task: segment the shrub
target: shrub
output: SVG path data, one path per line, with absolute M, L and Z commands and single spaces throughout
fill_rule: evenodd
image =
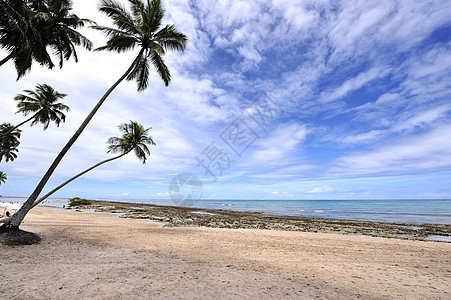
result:
M 76 197 L 69 200 L 69 206 L 84 206 L 91 205 L 92 202 L 90 200 L 86 199 L 82 199 L 78 197 Z

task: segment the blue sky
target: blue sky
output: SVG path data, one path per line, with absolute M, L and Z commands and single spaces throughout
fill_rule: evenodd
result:
M 168 186 L 174 176 L 185 172 L 195 174 L 203 183 L 203 198 L 239 199 L 346 199 L 451 198 L 451 1 L 446 1 L 198 1 L 173 0 L 165 2 L 168 23 L 173 23 L 190 38 L 185 53 L 170 53 L 165 57 L 173 76 L 169 88 L 153 73 L 147 91 L 138 94 L 135 83 L 122 83 L 113 93 L 60 165 L 45 190 L 49 190 L 74 174 L 108 157 L 106 142 L 108 137 L 118 135 L 117 125 L 134 119 L 152 128 L 152 135 L 157 144 L 147 164 L 143 165 L 132 155 L 100 167 L 69 185 L 54 195 L 59 197 L 120 198 L 136 199 L 149 198 L 168 199 Z M 71 109 L 64 124 L 43 131 L 41 126 L 23 127 L 19 158 L 12 163 L 0 163 L 0 170 L 8 174 L 8 181 L 0 187 L 0 194 L 7 196 L 28 196 L 56 155 L 106 89 L 126 70 L 136 53 L 121 54 L 92 52 L 79 49 L 79 63 L 68 61 L 62 69 L 49 71 L 34 65 L 31 73 L 17 83 L 12 63 L 0 67 L 0 122 L 20 123 L 24 117 L 15 114 L 17 104 L 12 99 L 24 89 L 33 89 L 37 83 L 46 83 L 68 95 L 64 101 Z M 74 10 L 79 16 L 92 19 L 103 25 L 109 25 L 109 20 L 97 12 L 95 0 L 76 0 Z M 235 153 L 226 142 L 231 127 L 246 132 L 231 145 L 240 149 Z M 98 33 L 85 28 L 82 32 L 92 39 L 96 46 L 102 46 L 106 40 Z M 252 117 L 258 112 L 264 113 L 266 123 L 263 129 Z M 272 110 L 267 110 L 262 103 L 273 103 Z

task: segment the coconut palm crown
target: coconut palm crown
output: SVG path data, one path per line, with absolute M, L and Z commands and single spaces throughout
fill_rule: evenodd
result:
M 162 26 L 162 21 L 165 13 L 160 0 L 128 0 L 131 8 L 131 13 L 118 2 L 113 0 L 101 0 L 99 10 L 104 13 L 112 19 L 114 25 L 118 28 L 113 28 L 102 26 L 92 26 L 92 28 L 102 31 L 109 39 L 105 46 L 94 49 L 97 51 L 103 50 L 121 52 L 132 50 L 136 47 L 140 47 L 140 52 L 136 58 L 134 67 L 128 75 L 126 80 L 137 80 L 138 91 L 144 91 L 148 85 L 149 67 L 151 63 L 164 82 L 167 87 L 172 77 L 162 57 L 167 50 L 175 50 L 180 51 L 184 50 L 187 42 L 187 38 L 184 34 L 179 32 L 174 25 L 170 25 Z
M 61 122 L 65 122 L 66 116 L 62 111 L 69 111 L 69 107 L 63 103 L 57 102 L 67 96 L 67 95 L 57 91 L 47 84 L 38 84 L 35 91 L 29 90 L 23 90 L 29 95 L 20 94 L 15 97 L 14 100 L 18 101 L 18 111 L 15 113 L 21 113 L 25 116 L 31 113 L 34 113 L 32 117 L 21 123 L 17 127 L 27 122 L 32 120 L 31 126 L 41 123 L 44 124 L 44 130 L 47 129 L 52 120 L 58 127 Z
M 20 143 L 19 138 L 20 140 L 21 130 L 14 128 L 16 127 L 9 123 L 4 123 L 0 125 L 0 163 L 5 158 L 5 162 L 14 161 L 17 157 L 18 147 Z
M 4 172 L 0 171 L 0 184 L 5 183 L 7 179 L 7 176 Z
M 72 56 L 77 63 L 78 58 L 75 46 L 81 46 L 91 51 L 93 45 L 92 42 L 76 30 L 85 26 L 85 24 L 96 24 L 92 20 L 81 18 L 71 12 L 73 5 L 73 0 L 45 0 L 43 1 L 35 1 L 32 6 L 35 8 L 36 14 L 34 19 L 35 25 L 39 30 L 41 39 L 44 41 L 45 45 L 49 46 L 58 57 L 60 69 L 62 68 L 64 60 L 68 60 Z
M 122 137 L 110 137 L 107 142 L 109 144 L 108 149 L 109 149 L 108 153 L 121 153 L 125 154 L 134 151 L 135 155 L 145 164 L 147 159 L 146 154 L 150 156 L 150 151 L 146 145 L 151 145 L 155 146 L 156 144 L 152 138 L 153 137 L 148 136 L 148 132 L 152 127 L 146 129 L 138 122 L 131 121 L 128 123 L 124 123 L 118 126 L 119 130 L 123 133 Z
M 11 60 L 13 61 L 18 75 L 17 79 L 23 76 L 27 71 L 31 69 L 32 61 L 35 60 L 42 65 L 52 68 L 53 64 L 49 55 L 45 49 L 45 45 L 40 38 L 39 32 L 32 23 L 33 13 L 32 9 L 28 6 L 28 2 L 24 0 L 6 0 L 0 2 L 0 48 L 3 48 L 8 54 L 6 57 L 0 60 L 0 66 Z
M 72 0 L 2 0 L 0 3 L 0 48 L 4 48 L 8 53 L 7 57 L 0 60 L 0 66 L 10 60 L 13 60 L 18 75 L 17 80 L 31 70 L 33 59 L 41 65 L 52 69 L 54 64 L 46 47 L 50 48 L 51 52 L 58 57 L 60 69 L 63 65 L 63 62 L 72 56 L 77 63 L 78 59 L 75 46 L 81 46 L 89 50 L 92 50 L 92 42 L 76 30 L 88 24 L 96 24 L 93 21 L 80 18 L 76 15 L 71 13 L 73 2 Z

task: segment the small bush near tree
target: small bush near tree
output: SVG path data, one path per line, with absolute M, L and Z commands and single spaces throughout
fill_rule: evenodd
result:
M 86 199 L 82 199 L 78 197 L 76 197 L 69 200 L 69 206 L 84 206 L 91 205 L 92 203 L 90 200 Z

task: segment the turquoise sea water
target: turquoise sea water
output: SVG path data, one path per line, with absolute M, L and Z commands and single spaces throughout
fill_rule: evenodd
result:
M 389 222 L 394 223 L 420 223 L 451 224 L 451 200 L 348 200 L 216 200 L 198 200 L 192 207 L 212 209 L 226 209 L 244 211 L 255 211 L 272 214 L 312 217 L 331 218 L 361 220 Z M 101 200 L 143 203 L 165 205 L 176 205 L 169 199 L 156 200 L 140 199 L 120 200 L 106 199 Z M 8 198 L 2 197 L 0 201 L 5 202 L 22 202 L 25 198 Z M 50 203 L 43 204 L 48 205 L 62 206 L 62 203 L 54 204 Z M 68 200 L 66 199 L 53 199 L 56 200 Z

